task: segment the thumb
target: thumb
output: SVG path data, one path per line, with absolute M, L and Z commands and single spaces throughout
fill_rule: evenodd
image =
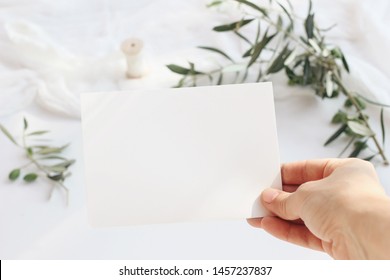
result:
M 297 193 L 288 193 L 281 190 L 276 189 L 272 188 L 268 188 L 263 191 L 261 195 L 261 200 L 265 208 L 279 217 L 286 220 L 294 220 L 299 219 L 300 205 Z

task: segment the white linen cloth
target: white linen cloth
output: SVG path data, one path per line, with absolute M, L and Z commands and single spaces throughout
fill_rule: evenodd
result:
M 210 30 L 214 25 L 227 23 L 238 16 L 232 5 L 226 4 L 216 10 L 204 7 L 209 1 L 178 1 L 172 0 L 164 1 L 156 0 L 138 1 L 108 0 L 50 1 L 46 0 L 22 1 L 2 1 L 0 3 L 0 85 L 0 115 L 4 115 L 25 107 L 35 99 L 41 105 L 48 110 L 78 118 L 80 114 L 79 103 L 79 93 L 85 91 L 93 91 L 127 89 L 147 87 L 168 87 L 174 85 L 179 77 L 169 72 L 165 67 L 166 63 L 193 61 L 201 65 L 207 65 L 207 60 L 216 57 L 206 52 L 195 49 L 199 45 L 206 45 L 218 47 L 228 51 L 234 57 L 238 57 L 243 51 L 240 40 L 230 34 L 216 34 Z M 348 58 L 353 73 L 347 78 L 354 89 L 377 101 L 390 103 L 390 56 L 385 54 L 390 47 L 390 33 L 385 29 L 390 23 L 390 6 L 387 0 L 364 1 L 344 0 L 330 3 L 324 0 L 316 0 L 314 4 L 314 10 L 321 26 L 327 27 L 337 22 L 337 27 L 328 33 L 328 41 L 341 45 Z M 150 71 L 144 78 L 137 80 L 125 80 L 125 59 L 119 49 L 121 41 L 131 36 L 136 36 L 145 41 L 150 62 Z M 307 9 L 307 1 L 292 0 L 298 13 L 304 15 Z M 291 92 L 291 88 L 281 86 L 284 92 Z

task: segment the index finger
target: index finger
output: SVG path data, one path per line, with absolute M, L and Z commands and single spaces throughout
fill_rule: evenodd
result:
M 300 185 L 309 181 L 314 181 L 322 179 L 330 175 L 335 167 L 335 164 L 340 160 L 336 159 L 318 159 L 314 160 L 308 160 L 289 163 L 283 164 L 281 168 L 281 172 L 283 185 Z

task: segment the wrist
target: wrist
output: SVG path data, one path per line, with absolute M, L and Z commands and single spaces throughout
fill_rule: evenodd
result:
M 382 196 L 378 196 L 365 198 L 361 204 L 355 206 L 350 218 L 349 233 L 354 249 L 351 253 L 351 258 L 360 259 L 390 259 L 390 239 L 387 233 L 390 233 L 390 198 L 384 195 Z

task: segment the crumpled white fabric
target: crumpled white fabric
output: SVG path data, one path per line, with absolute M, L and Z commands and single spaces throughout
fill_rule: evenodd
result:
M 32 0 L 2 1 L 0 8 L 0 116 L 11 113 L 26 107 L 34 100 L 47 110 L 76 118 L 80 117 L 79 98 L 80 92 L 158 87 L 168 87 L 174 85 L 179 78 L 167 70 L 164 64 L 173 63 L 187 63 L 188 59 L 200 65 L 209 65 L 210 55 L 195 48 L 199 45 L 216 46 L 228 51 L 234 57 L 239 57 L 244 48 L 236 37 L 226 34 L 216 34 L 210 30 L 213 26 L 229 22 L 236 16 L 234 8 L 228 5 L 217 10 L 204 7 L 210 1 L 189 0 L 185 1 L 171 0 L 152 0 L 138 1 L 116 0 L 112 1 L 72 0 L 62 1 Z M 336 22 L 338 26 L 328 33 L 328 39 L 342 47 L 348 58 L 352 72 L 346 79 L 351 88 L 379 102 L 390 103 L 390 57 L 388 53 L 390 46 L 390 34 L 386 29 L 390 22 L 390 3 L 386 0 L 367 1 L 361 0 L 342 0 L 336 1 L 316 0 L 314 4 L 314 10 L 321 26 L 329 26 Z M 145 51 L 149 60 L 149 72 L 144 78 L 136 80 L 126 80 L 125 75 L 125 59 L 119 50 L 121 40 L 134 36 L 143 39 L 147 47 Z M 307 1 L 292 0 L 297 13 L 304 15 L 307 10 Z M 280 86 L 284 91 L 293 93 L 289 87 Z
M 83 56 L 78 56 L 72 53 L 54 41 L 38 26 L 30 22 L 19 20 L 5 23 L 5 30 L 7 35 L 13 46 L 18 58 L 18 62 L 31 73 L 35 74 L 35 78 L 30 75 L 29 84 L 34 87 L 37 102 L 47 109 L 56 112 L 75 117 L 80 117 L 79 98 L 78 94 L 82 91 L 95 89 L 94 85 L 99 84 L 98 80 L 106 80 L 115 81 L 116 77 L 122 73 L 121 64 L 122 56 L 110 54 L 104 57 L 93 59 Z M 116 64 L 114 68 L 110 67 L 112 64 Z

